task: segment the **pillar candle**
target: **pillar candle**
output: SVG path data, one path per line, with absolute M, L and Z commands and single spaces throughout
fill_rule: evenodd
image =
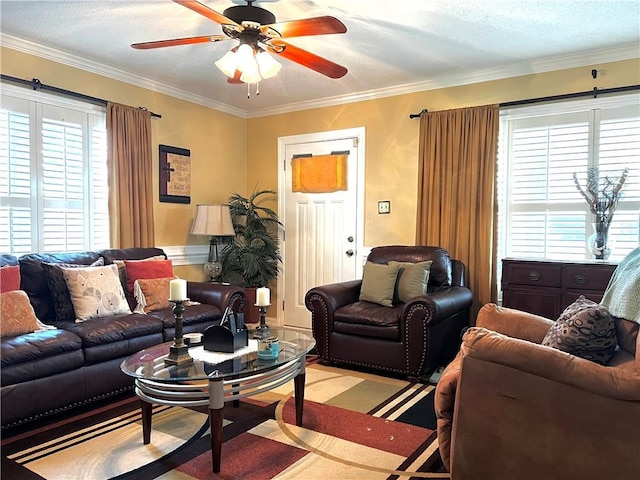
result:
M 266 287 L 261 287 L 256 289 L 256 305 L 259 306 L 266 306 L 270 305 L 270 290 Z
M 174 301 L 183 301 L 187 299 L 187 280 L 177 278 L 170 281 L 170 293 L 169 300 Z

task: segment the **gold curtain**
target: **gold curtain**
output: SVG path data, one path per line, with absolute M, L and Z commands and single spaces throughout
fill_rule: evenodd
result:
M 107 123 L 109 202 L 111 248 L 148 247 L 155 247 L 153 207 L 151 129 L 150 112 L 142 109 L 109 102 L 107 106 Z
M 420 120 L 418 208 L 416 244 L 440 246 L 448 250 L 452 258 L 460 260 L 465 264 L 467 284 L 473 293 L 472 320 L 483 304 L 497 300 L 497 290 L 494 285 L 495 273 L 495 248 L 494 229 L 497 213 L 494 197 L 499 120 L 499 107 L 495 105 L 485 106 L 421 114 Z

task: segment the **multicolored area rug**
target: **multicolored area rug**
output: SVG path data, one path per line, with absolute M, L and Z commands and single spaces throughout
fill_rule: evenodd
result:
M 311 362 L 307 370 L 303 426 L 296 427 L 292 384 L 242 402 L 238 407 L 226 404 L 221 473 L 212 473 L 207 410 L 155 405 L 154 410 L 151 444 L 143 446 L 139 402 L 133 395 L 110 405 L 2 440 L 2 478 L 19 480 L 42 479 L 50 480 L 149 479 L 177 480 L 210 479 L 240 479 L 247 480 L 288 479 L 304 480 L 355 479 L 449 478 L 446 474 L 438 473 L 439 461 L 433 409 L 433 386 L 319 365 Z

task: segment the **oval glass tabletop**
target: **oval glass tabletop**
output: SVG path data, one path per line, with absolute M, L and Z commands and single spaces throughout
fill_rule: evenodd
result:
M 269 327 L 269 335 L 278 339 L 278 354 L 276 358 L 263 359 L 258 356 L 258 340 L 253 338 L 255 331 L 249 330 L 249 345 L 239 349 L 232 353 L 224 353 L 205 350 L 202 344 L 189 347 L 189 354 L 194 361 L 183 365 L 165 365 L 164 360 L 169 353 L 169 349 L 174 343 L 173 341 L 153 346 L 136 353 L 122 362 L 121 368 L 124 373 L 133 377 L 158 381 L 174 382 L 196 380 L 204 380 L 213 377 L 222 378 L 249 374 L 271 369 L 300 358 L 308 353 L 315 345 L 315 339 L 306 333 L 283 327 Z

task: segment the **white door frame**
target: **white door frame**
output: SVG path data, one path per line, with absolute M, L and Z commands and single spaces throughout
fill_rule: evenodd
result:
M 355 256 L 359 259 L 364 245 L 364 220 L 365 156 L 365 126 L 353 128 L 306 134 L 278 137 L 278 214 L 280 219 L 284 219 L 285 209 L 285 202 L 286 178 L 285 171 L 286 161 L 285 154 L 287 145 L 318 142 L 354 138 L 356 143 L 354 147 L 358 153 L 357 160 L 356 211 L 356 233 Z M 284 325 L 284 311 L 282 294 L 284 296 L 286 278 L 282 267 L 277 279 L 278 304 L 277 309 L 277 325 Z M 283 265 L 286 261 L 284 243 L 284 233 L 279 231 L 280 249 Z

